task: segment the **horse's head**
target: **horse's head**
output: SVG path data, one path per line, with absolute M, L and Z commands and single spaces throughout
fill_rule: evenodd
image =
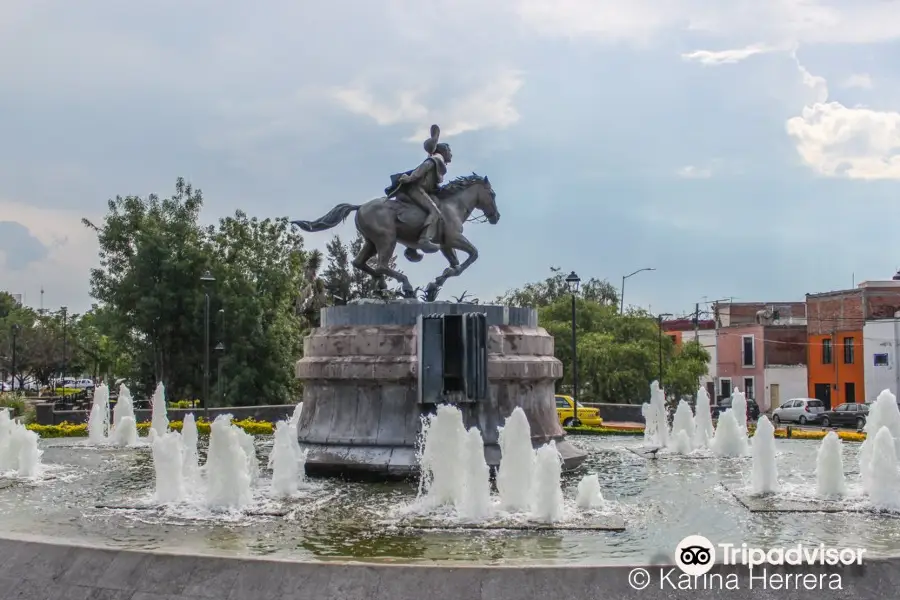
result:
M 479 192 L 477 198 L 476 208 L 482 211 L 490 224 L 494 225 L 499 221 L 500 215 L 496 205 L 496 195 L 487 176 L 481 178 L 479 185 Z

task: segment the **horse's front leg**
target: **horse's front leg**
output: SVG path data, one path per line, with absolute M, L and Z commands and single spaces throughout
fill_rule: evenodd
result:
M 459 276 L 477 260 L 478 256 L 478 251 L 466 237 L 460 235 L 449 241 L 447 248 L 449 248 L 445 254 L 450 262 L 450 266 L 434 282 L 438 287 L 442 286 L 448 278 Z M 461 250 L 467 254 L 466 260 L 460 265 L 456 256 L 455 250 Z M 453 260 L 449 259 L 452 255 Z

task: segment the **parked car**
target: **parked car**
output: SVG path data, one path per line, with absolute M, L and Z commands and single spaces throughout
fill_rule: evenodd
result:
M 821 400 L 809 398 L 795 398 L 789 400 L 773 411 L 772 418 L 773 423 L 777 426 L 781 423 L 788 423 L 795 422 L 802 425 L 810 423 L 816 423 L 821 420 L 825 412 L 825 408 L 824 404 Z
M 563 426 L 570 427 L 575 425 L 574 414 L 574 401 L 571 396 L 563 395 L 555 395 L 558 418 Z M 589 427 L 598 427 L 602 425 L 603 421 L 600 416 L 599 409 L 586 407 L 579 402 L 577 417 L 581 425 Z
M 821 419 L 821 424 L 826 427 L 833 426 L 852 426 L 858 429 L 862 429 L 865 425 L 868 417 L 869 407 L 867 404 L 848 403 L 840 405 L 833 409 L 824 412 Z
M 95 384 L 94 384 L 93 380 L 85 378 L 87 379 L 82 379 L 76 380 L 74 384 L 74 388 L 79 389 L 85 389 L 92 390 Z
M 718 418 L 721 413 L 732 408 L 732 397 L 725 397 L 720 400 L 718 404 L 710 406 L 711 416 L 714 420 Z M 752 399 L 747 399 L 747 417 L 748 421 L 754 421 L 758 419 L 760 414 L 760 410 L 758 404 Z

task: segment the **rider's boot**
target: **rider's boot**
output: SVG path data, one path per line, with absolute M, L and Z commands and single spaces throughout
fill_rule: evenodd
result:
M 440 250 L 440 246 L 436 244 L 433 240 L 436 234 L 437 224 L 436 219 L 434 222 L 428 223 L 423 230 L 419 240 L 418 241 L 418 249 L 425 253 L 434 253 Z

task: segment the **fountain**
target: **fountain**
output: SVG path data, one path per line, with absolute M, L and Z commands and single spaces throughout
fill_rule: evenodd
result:
M 693 449 L 693 439 L 696 435 L 696 428 L 693 413 L 690 406 L 685 400 L 681 400 L 678 405 L 673 421 L 671 435 L 668 442 L 667 448 L 674 453 L 679 454 L 689 454 Z
M 840 498 L 846 495 L 847 489 L 843 467 L 842 448 L 842 442 L 836 432 L 830 430 L 822 441 L 818 451 L 816 472 L 817 488 L 817 495 L 823 498 Z
M 198 450 L 199 436 L 194 414 L 190 413 L 183 418 L 182 432 L 181 430 L 183 450 L 183 473 L 186 481 L 190 483 L 199 482 L 201 471 L 199 464 L 199 454 Z
M 162 435 L 167 432 L 169 423 L 167 415 L 167 410 L 164 384 L 161 381 L 157 386 L 151 400 L 151 431 L 156 435 Z
M 734 412 L 734 416 L 740 429 L 746 433 L 748 429 L 747 414 L 747 402 L 745 394 L 737 388 L 735 388 L 732 394 L 732 407 L 729 412 Z
M 888 426 L 884 424 L 876 433 L 864 478 L 869 482 L 867 490 L 870 503 L 875 508 L 895 511 L 900 509 L 900 476 L 898 476 L 898 461 L 895 446 L 895 440 Z
M 876 434 L 880 431 L 882 427 L 886 427 L 897 445 L 897 441 L 900 437 L 900 413 L 895 396 L 888 390 L 883 390 L 870 408 L 866 424 L 864 428 L 867 436 L 859 451 L 859 469 L 862 479 L 863 488 L 868 492 L 875 483 L 869 479 L 869 463 L 872 459 Z
M 6 474 L 21 478 L 33 478 L 38 475 L 41 464 L 41 452 L 38 446 L 38 435 L 26 429 L 24 425 L 15 421 L 10 418 L 8 409 L 0 407 L 0 474 Z
M 747 455 L 749 449 L 746 435 L 746 431 L 741 428 L 735 415 L 735 411 L 732 409 L 726 411 L 720 415 L 714 436 L 710 444 L 710 448 L 716 456 L 725 458 L 742 457 Z
M 598 474 L 591 474 L 583 477 L 577 486 L 576 503 L 577 507 L 581 509 L 595 509 L 604 506 L 604 499 L 602 495 Z
M 711 399 L 706 389 L 701 386 L 698 390 L 697 394 L 695 424 L 695 434 L 693 444 L 695 448 L 704 448 L 708 447 L 714 435 L 714 429 L 711 414 Z
M 238 427 L 234 427 L 235 434 L 246 457 L 247 467 L 247 471 L 250 477 L 251 487 L 257 484 L 260 474 L 259 462 L 253 440 L 253 436 Z
M 459 409 L 449 405 L 440 405 L 434 415 L 427 418 L 423 428 L 423 438 L 421 460 L 420 495 L 428 506 L 433 507 L 448 505 L 456 505 L 460 500 L 459 482 L 463 480 L 464 467 L 461 461 L 461 450 L 466 432 Z
M 113 415 L 112 424 L 110 432 L 110 440 L 113 445 L 118 446 L 135 446 L 138 442 L 138 434 L 134 409 L 133 400 L 129 389 L 121 383 L 116 404 L 113 410 Z
M 484 442 L 480 432 L 476 427 L 472 427 L 465 433 L 462 450 L 463 477 L 459 499 L 458 514 L 461 519 L 471 521 L 481 521 L 491 516 L 492 512 L 490 477 L 490 470 L 485 460 L 484 453 Z
M 526 510 L 530 507 L 535 465 L 535 453 L 532 447 L 530 427 L 524 412 L 520 407 L 516 407 L 499 431 L 499 443 L 501 450 L 501 458 L 497 478 L 497 486 L 500 497 L 500 505 L 503 510 L 518 511 Z
M 155 472 L 155 488 L 154 501 L 161 504 L 176 503 L 182 501 L 185 495 L 183 476 L 183 456 L 182 435 L 176 431 L 171 431 L 155 437 L 151 443 L 153 463 Z
M 535 479 L 532 515 L 533 519 L 547 523 L 552 523 L 562 520 L 564 515 L 564 500 L 561 488 L 561 459 L 553 441 L 537 450 L 536 455 Z
M 661 389 L 658 381 L 654 381 L 651 385 L 651 395 L 650 402 L 642 404 L 642 411 L 645 421 L 645 440 L 648 444 L 660 447 L 666 447 L 668 444 L 668 423 L 664 391 Z
M 295 448 L 296 438 L 296 430 L 290 421 L 279 421 L 275 428 L 273 448 L 269 460 L 268 465 L 272 472 L 271 488 L 273 497 L 290 497 L 298 491 L 300 481 L 302 477 L 297 452 Z
M 100 384 L 94 391 L 88 425 L 89 443 L 95 445 L 107 443 L 110 425 L 109 416 L 109 387 L 105 384 Z
M 210 508 L 238 510 L 249 504 L 252 500 L 250 460 L 243 448 L 238 428 L 232 424 L 232 414 L 219 415 L 211 425 L 211 431 L 206 464 L 204 468 L 207 480 L 207 490 L 206 503 Z
M 752 450 L 751 488 L 753 494 L 758 495 L 777 493 L 779 489 L 774 428 L 767 416 L 763 415 L 758 420 L 755 432 L 751 442 Z

